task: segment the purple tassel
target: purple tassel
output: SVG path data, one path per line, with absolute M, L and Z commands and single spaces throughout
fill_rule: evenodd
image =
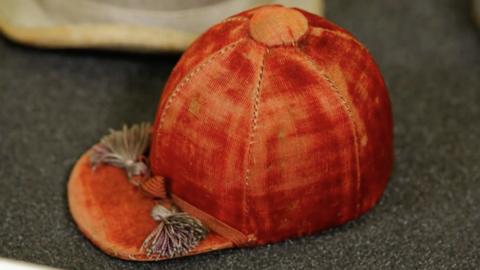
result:
M 142 245 L 141 250 L 149 256 L 174 257 L 186 254 L 194 248 L 207 235 L 208 231 L 201 223 L 200 221 L 184 212 L 180 212 L 172 211 L 160 205 L 156 205 L 153 209 L 151 214 L 153 219 L 154 219 L 160 223 L 155 230 L 145 239 Z
M 130 180 L 133 176 L 137 176 L 150 177 L 150 170 L 146 164 L 144 154 L 150 142 L 150 133 L 151 131 L 150 124 L 146 123 L 140 123 L 128 128 L 125 124 L 122 130 L 110 130 L 110 134 L 103 137 L 100 142 L 93 147 L 90 159 L 92 165 L 94 169 L 102 163 L 112 165 L 126 170 L 127 174 Z

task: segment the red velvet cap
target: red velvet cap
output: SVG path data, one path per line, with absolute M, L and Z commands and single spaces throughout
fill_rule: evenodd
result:
M 349 33 L 323 18 L 301 10 L 275 6 L 263 6 L 231 17 L 209 29 L 186 51 L 174 69 L 163 92 L 152 133 L 150 164 L 154 175 L 165 177 L 173 201 L 185 211 L 203 221 L 212 231 L 190 255 L 228 247 L 263 244 L 314 233 L 356 218 L 374 206 L 381 197 L 391 172 L 393 155 L 391 107 L 384 82 L 376 64 L 366 49 Z M 144 197 L 126 181 L 124 173 L 113 167 L 98 168 L 94 174 L 85 157 L 75 167 L 69 185 L 70 208 L 75 219 L 82 231 L 95 243 L 110 254 L 126 259 L 145 260 L 164 259 L 148 257 L 137 250 L 142 241 L 155 224 L 147 219 L 153 200 Z M 119 198 L 112 201 L 112 193 Z

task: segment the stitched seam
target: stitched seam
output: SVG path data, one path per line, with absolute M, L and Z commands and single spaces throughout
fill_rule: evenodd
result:
M 238 45 L 243 41 L 248 40 L 245 38 L 240 38 L 238 40 L 228 44 L 216 51 L 212 53 L 202 62 L 196 65 L 188 74 L 183 77 L 172 92 L 168 98 L 164 108 L 162 110 L 162 114 L 160 115 L 160 119 L 158 124 L 157 131 L 153 140 L 155 140 L 161 136 L 163 126 L 168 110 L 173 103 L 174 98 L 177 96 L 180 91 L 192 78 L 196 74 L 215 59 L 216 57 L 224 54 L 227 50 L 235 48 Z M 158 149 L 159 151 L 160 144 L 156 143 L 152 146 L 155 147 L 155 153 L 159 153 Z
M 309 62 L 319 71 L 322 76 L 329 84 L 341 102 L 344 109 L 347 115 L 352 126 L 352 133 L 355 151 L 355 157 L 357 176 L 355 190 L 356 188 L 355 201 L 355 216 L 357 216 L 359 208 L 359 195 L 361 182 L 360 171 L 360 162 L 359 151 L 358 134 L 357 136 L 358 129 L 358 125 L 353 116 L 352 106 L 346 97 L 341 93 L 339 89 L 335 83 L 321 68 L 310 56 L 303 51 L 299 49 L 300 52 L 304 55 L 305 59 Z
M 247 227 L 248 216 L 249 212 L 247 200 L 248 196 L 247 193 L 249 185 L 251 169 L 249 164 L 252 159 L 253 161 L 252 151 L 255 141 L 255 137 L 256 131 L 258 127 L 258 121 L 260 101 L 261 91 L 263 85 L 263 81 L 266 55 L 270 52 L 266 47 L 260 67 L 257 83 L 255 87 L 253 102 L 254 100 L 253 111 L 251 121 L 250 133 L 247 147 L 247 159 L 244 180 L 244 195 L 243 220 L 243 225 Z
M 238 45 L 243 41 L 247 39 L 241 37 L 240 39 L 225 46 L 213 53 L 205 60 L 200 64 L 195 67 L 191 72 L 181 79 L 180 83 L 177 85 L 168 98 L 164 108 L 163 109 L 159 122 L 157 135 L 159 134 L 165 120 L 168 110 L 172 104 L 174 99 L 185 85 L 200 71 L 206 66 L 219 56 L 224 54 L 231 49 L 235 48 Z

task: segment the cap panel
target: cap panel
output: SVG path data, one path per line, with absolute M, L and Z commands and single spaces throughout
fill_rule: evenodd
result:
M 170 191 L 192 205 L 213 216 L 230 226 L 246 232 L 243 226 L 244 175 L 250 123 L 253 108 L 252 99 L 262 58 L 265 48 L 251 40 L 247 39 L 219 54 L 201 69 L 195 72 L 194 76 L 175 93 L 175 97 L 168 108 L 158 113 L 162 119 L 152 133 L 155 139 L 151 151 L 156 155 L 151 160 L 154 174 L 161 175 L 171 179 Z
M 220 50 L 224 47 L 230 44 L 248 36 L 248 25 L 247 18 L 241 17 L 239 16 L 230 18 L 213 26 L 192 43 L 192 44 L 185 52 L 173 70 L 163 91 L 163 95 L 166 96 L 170 95 L 173 90 L 188 73 L 190 71 L 212 54 Z M 165 106 L 166 99 L 162 99 L 158 108 L 161 109 Z
M 377 202 L 382 194 L 391 171 L 393 162 L 392 123 L 390 103 L 384 82 L 376 64 L 366 49 L 350 35 L 318 28 L 314 28 L 302 44 L 304 50 L 318 65 L 322 67 L 351 105 L 353 116 L 355 120 L 358 139 L 359 164 L 361 172 L 357 188 L 358 192 L 358 214 L 365 212 Z
M 321 16 L 306 11 L 298 8 L 291 8 L 298 11 L 308 20 L 309 27 L 316 27 L 325 29 L 337 32 L 344 33 L 348 34 L 348 32 L 344 29 Z
M 335 225 L 343 223 L 354 215 L 353 185 L 357 172 L 353 128 L 346 108 L 339 95 L 316 67 L 295 47 L 276 47 L 266 57 L 263 83 L 260 100 L 256 139 L 252 148 L 254 158 L 250 164 L 252 168 L 252 180 L 249 186 L 250 207 L 249 218 L 258 226 L 257 238 L 259 242 L 270 242 L 311 233 Z

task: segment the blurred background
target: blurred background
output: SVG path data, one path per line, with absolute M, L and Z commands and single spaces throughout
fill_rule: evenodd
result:
M 323 0 L 304 0 L 300 1 L 284 0 L 184 0 L 177 1 L 159 0 L 75 0 L 71 1 L 59 0 L 0 0 L 0 27 L 7 36 L 16 41 L 36 46 L 54 48 L 98 48 L 135 51 L 182 51 L 200 34 L 213 25 L 223 20 L 227 17 L 262 4 L 277 4 L 292 5 L 320 15 L 323 15 Z
M 174 1 L 52 0 L 0 0 L 0 28 L 4 35 L 0 37 L 0 257 L 66 269 L 382 269 L 478 269 L 480 264 L 480 105 L 480 39 L 478 23 L 478 1 L 458 0 L 367 0 L 286 1 L 287 6 L 301 6 L 326 17 L 349 31 L 369 49 L 382 71 L 389 90 L 394 114 L 395 168 L 384 196 L 379 205 L 360 219 L 316 235 L 251 249 L 237 249 L 155 263 L 137 263 L 111 258 L 95 248 L 77 229 L 67 209 L 66 185 L 70 171 L 77 158 L 111 127 L 118 128 L 124 123 L 152 121 L 165 82 L 182 52 L 195 37 L 210 25 L 261 1 L 181 0 Z

